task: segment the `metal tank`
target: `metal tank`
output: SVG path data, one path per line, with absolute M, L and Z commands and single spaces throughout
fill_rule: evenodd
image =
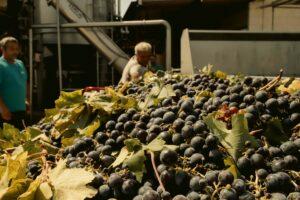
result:
M 115 0 L 70 0 L 73 4 L 77 6 L 87 17 L 93 21 L 111 21 L 111 13 L 114 12 L 114 8 Z M 36 0 L 35 3 L 34 20 L 34 24 L 56 24 L 56 11 L 54 7 L 48 5 L 46 0 Z M 68 29 L 64 28 L 66 29 L 61 29 L 61 38 L 62 44 L 89 44 L 87 40 L 80 35 L 77 30 L 73 29 Z M 56 29 L 47 29 L 43 30 L 36 30 L 42 34 L 43 42 L 45 44 L 53 44 L 57 43 L 56 34 Z M 60 23 L 67 23 L 67 20 L 62 16 L 60 16 Z

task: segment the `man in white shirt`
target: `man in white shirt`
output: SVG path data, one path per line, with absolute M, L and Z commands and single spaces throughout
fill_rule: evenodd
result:
M 152 45 L 146 42 L 139 42 L 135 47 L 135 54 L 129 61 L 125 67 L 122 74 L 122 79 L 121 77 L 120 83 L 124 84 L 125 82 L 132 81 L 136 81 L 141 79 L 146 71 L 148 70 L 148 66 L 152 53 Z

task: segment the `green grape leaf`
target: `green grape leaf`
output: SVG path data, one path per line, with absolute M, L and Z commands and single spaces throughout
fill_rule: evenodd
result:
M 161 151 L 164 147 L 165 143 L 165 141 L 157 137 L 156 138 L 149 143 L 149 144 L 144 146 L 144 150 L 149 150 L 153 152 L 157 152 Z
M 140 150 L 141 148 L 142 150 L 142 144 L 138 139 L 134 138 L 132 139 L 126 139 L 124 142 L 124 143 L 126 146 L 128 151 L 131 152 L 136 152 Z
M 268 121 L 266 130 L 263 133 L 266 138 L 270 144 L 279 145 L 284 142 L 288 140 L 289 137 L 288 136 L 284 131 L 280 120 L 277 118 L 273 118 L 269 121 Z
M 232 116 L 231 120 L 232 128 L 231 130 L 227 129 L 226 124 L 222 121 L 215 118 L 216 112 L 214 112 L 205 117 L 204 120 L 206 124 L 212 133 L 218 138 L 221 143 L 226 149 L 228 153 L 232 156 L 235 161 L 240 157 L 244 149 L 244 145 L 246 141 L 250 141 L 253 148 L 258 146 L 258 144 L 255 138 L 249 134 L 249 132 L 246 117 L 245 119 L 244 114 L 236 114 Z
M 133 154 L 127 159 L 126 159 L 124 163 L 128 166 L 129 170 L 133 172 L 136 175 L 137 181 L 141 182 L 143 177 L 143 175 L 146 171 L 145 165 L 144 162 L 146 159 L 146 157 L 143 150 L 139 150 L 139 151 Z

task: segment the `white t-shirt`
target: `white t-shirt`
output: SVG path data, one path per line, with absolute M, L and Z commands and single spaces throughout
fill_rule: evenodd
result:
M 137 80 L 141 78 L 147 70 L 147 67 L 145 67 L 141 65 L 137 62 L 136 56 L 133 56 L 129 61 L 125 67 L 122 74 L 122 79 L 121 77 L 120 83 L 125 83 L 127 81 Z

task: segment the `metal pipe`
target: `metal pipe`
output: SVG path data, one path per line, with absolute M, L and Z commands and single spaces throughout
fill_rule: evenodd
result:
M 118 0 L 118 3 L 117 7 L 118 5 L 117 14 L 121 21 L 122 21 L 121 12 L 121 0 Z
M 32 108 L 33 102 L 32 104 L 33 98 L 32 99 L 33 95 L 33 30 L 31 29 L 29 29 L 29 77 L 30 75 L 29 80 L 29 99 L 30 97 L 29 102 L 30 106 L 29 110 L 30 114 L 30 120 L 32 120 Z
M 97 80 L 97 86 L 101 85 L 100 84 L 100 80 L 99 75 L 100 71 L 99 66 L 99 53 L 100 52 L 96 51 L 96 66 Z
M 59 8 L 60 0 L 57 0 L 57 4 L 58 6 L 56 8 L 56 22 L 57 38 L 57 46 L 58 60 L 58 64 L 59 80 L 59 86 L 61 92 L 63 88 L 62 73 L 62 62 L 61 58 L 62 60 L 61 51 L 61 42 L 60 25 L 60 15 Z
M 78 23 L 74 23 L 62 24 L 61 23 L 60 28 L 70 28 L 91 27 L 111 27 L 132 26 L 146 26 L 163 25 L 166 29 L 166 67 L 168 71 L 172 70 L 172 65 L 171 61 L 172 57 L 172 50 L 171 46 L 172 38 L 171 27 L 169 23 L 165 20 L 143 20 L 141 21 L 132 21 L 112 22 L 98 22 Z M 32 25 L 32 28 L 38 29 L 51 28 L 55 28 L 56 26 L 52 24 L 47 24 L 49 25 Z

